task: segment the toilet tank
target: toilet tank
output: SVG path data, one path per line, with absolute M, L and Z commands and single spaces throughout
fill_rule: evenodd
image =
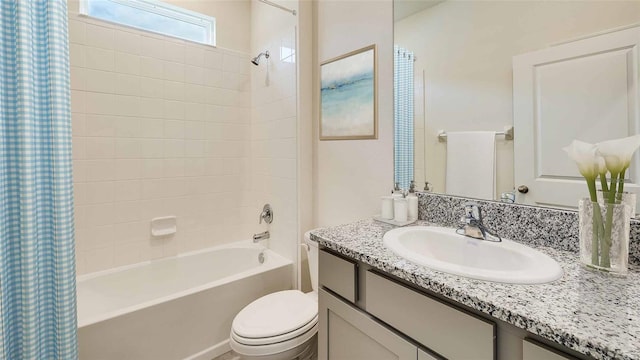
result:
M 309 267 L 309 271 L 310 275 L 313 292 L 318 292 L 318 243 L 310 239 L 310 230 L 304 234 L 304 241 L 305 241 Z

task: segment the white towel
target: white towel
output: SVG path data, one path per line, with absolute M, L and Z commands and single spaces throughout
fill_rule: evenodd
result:
M 496 158 L 495 143 L 496 133 L 491 131 L 472 131 L 468 132 L 447 132 L 446 190 L 446 194 L 483 199 L 495 199 Z

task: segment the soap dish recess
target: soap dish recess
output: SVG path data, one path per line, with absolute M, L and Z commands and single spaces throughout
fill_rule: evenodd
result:
M 177 233 L 177 225 L 176 216 L 168 216 L 164 217 L 159 217 L 151 219 L 151 235 L 155 237 L 159 237 L 171 235 Z
M 376 215 L 372 218 L 376 221 L 382 222 L 388 224 L 401 227 L 404 226 L 411 224 L 417 221 L 417 219 L 415 220 L 410 220 L 399 222 L 401 221 L 396 221 L 392 219 L 385 219 L 380 216 L 382 215 Z

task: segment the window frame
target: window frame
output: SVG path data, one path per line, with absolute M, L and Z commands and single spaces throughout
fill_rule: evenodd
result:
M 144 11 L 167 17 L 195 25 L 202 26 L 206 29 L 206 41 L 202 42 L 191 39 L 164 33 L 130 24 L 122 23 L 94 16 L 89 13 L 89 2 L 94 1 L 106 1 L 104 0 L 80 0 L 80 14 L 94 19 L 124 26 L 165 36 L 207 45 L 216 46 L 216 21 L 215 17 L 178 7 L 158 0 L 105 0 L 107 1 L 138 9 Z

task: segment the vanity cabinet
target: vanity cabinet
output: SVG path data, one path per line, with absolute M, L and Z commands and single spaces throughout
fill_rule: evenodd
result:
M 566 349 L 539 343 L 536 336 L 514 326 L 458 305 L 435 294 L 428 293 L 403 281 L 381 273 L 367 265 L 321 248 L 319 255 L 319 317 L 318 350 L 319 360 L 381 360 L 392 359 L 443 360 L 551 360 L 588 359 L 588 357 Z

